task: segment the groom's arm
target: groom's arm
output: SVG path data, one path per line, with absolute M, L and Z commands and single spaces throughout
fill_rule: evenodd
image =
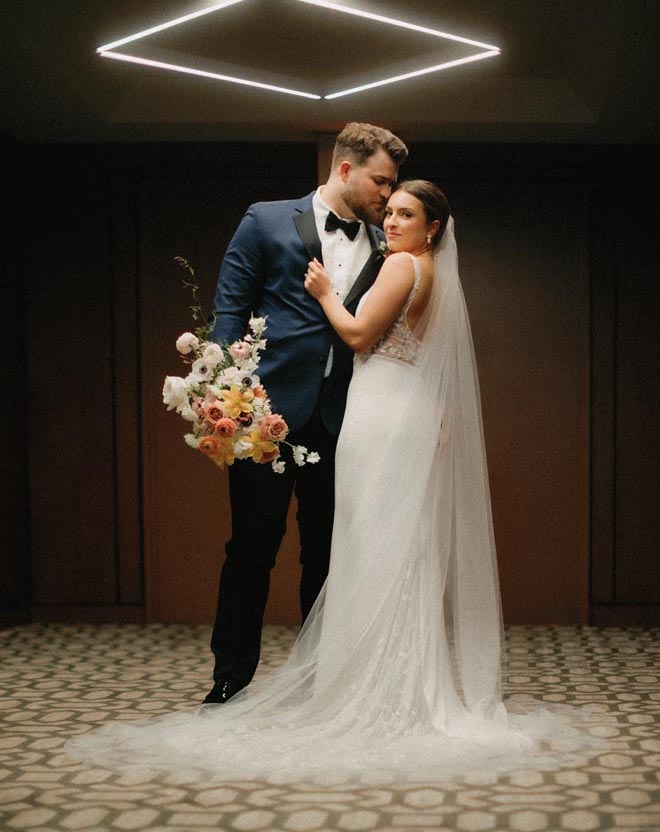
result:
M 215 325 L 209 337 L 212 341 L 221 342 L 226 341 L 230 343 L 243 337 L 247 331 L 249 319 L 252 313 L 257 311 L 261 297 L 264 275 L 263 236 L 258 215 L 258 207 L 254 205 L 247 210 L 228 247 L 222 262 L 214 302 Z

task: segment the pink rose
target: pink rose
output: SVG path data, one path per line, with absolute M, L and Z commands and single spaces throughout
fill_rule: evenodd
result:
M 249 344 L 244 341 L 237 341 L 230 345 L 229 350 L 232 357 L 236 360 L 241 360 L 249 357 L 251 348 Z
M 222 420 L 225 416 L 225 415 L 222 409 L 221 402 L 217 399 L 214 400 L 203 402 L 201 406 L 203 413 L 204 421 L 211 426 L 214 427 L 218 421 Z
M 190 406 L 197 417 L 200 420 L 204 418 L 204 413 L 203 404 L 204 400 L 198 396 L 192 396 L 190 402 Z
M 276 442 L 284 439 L 288 433 L 289 429 L 284 419 L 278 414 L 264 416 L 260 422 L 259 427 L 263 434 L 269 439 Z

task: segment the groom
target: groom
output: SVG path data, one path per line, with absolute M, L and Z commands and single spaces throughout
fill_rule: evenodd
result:
M 285 530 L 289 503 L 294 490 L 297 498 L 302 571 L 299 597 L 304 621 L 327 577 L 334 510 L 334 456 L 352 370 L 353 353 L 332 331 L 318 303 L 304 289 L 303 282 L 308 262 L 316 256 L 330 273 L 337 293 L 351 313 L 374 280 L 382 262 L 378 247 L 383 233 L 377 228 L 408 149 L 392 132 L 369 124 L 349 123 L 337 137 L 328 183 L 302 199 L 254 204 L 246 212 L 224 256 L 216 293 L 213 340 L 230 342 L 244 337 L 251 314 L 267 317 L 266 344 L 258 373 L 276 412 L 281 413 L 290 428 L 289 441 L 320 453 L 320 462 L 297 467 L 283 444 L 286 472 L 278 474 L 270 466 L 239 459 L 229 470 L 232 531 L 221 576 L 217 612 L 211 643 L 215 659 L 213 687 L 203 702 L 223 703 L 251 681 L 259 660 L 263 615 L 269 591 L 270 575 Z

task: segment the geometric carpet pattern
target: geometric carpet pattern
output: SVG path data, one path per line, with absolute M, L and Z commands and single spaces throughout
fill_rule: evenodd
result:
M 33 625 L 0 631 L 0 830 L 62 830 L 128 830 L 264 832 L 419 832 L 512 830 L 516 832 L 590 832 L 660 832 L 660 630 L 553 627 L 512 627 L 507 630 L 508 670 L 506 697 L 532 696 L 545 701 L 589 706 L 613 717 L 600 728 L 608 749 L 577 767 L 474 778 L 452 784 L 422 783 L 393 788 L 278 786 L 258 782 L 190 784 L 173 776 L 128 776 L 73 761 L 61 751 L 67 738 L 108 720 L 134 718 L 196 707 L 208 688 L 210 675 L 209 628 L 183 625 Z M 278 665 L 285 657 L 296 634 L 294 628 L 270 626 L 265 631 L 260 674 Z

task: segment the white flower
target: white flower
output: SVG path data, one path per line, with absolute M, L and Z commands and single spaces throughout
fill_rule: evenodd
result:
M 252 447 L 251 443 L 247 442 L 243 439 L 238 439 L 240 440 L 234 442 L 234 448 L 235 456 L 242 459 L 245 453 L 252 450 L 253 445 Z
M 296 465 L 301 466 L 305 465 L 305 455 L 307 452 L 307 448 L 299 445 L 293 447 L 293 458 Z
M 222 349 L 219 344 L 212 342 L 206 345 L 202 355 L 202 359 L 212 366 L 214 367 L 223 360 L 224 357 Z
M 244 374 L 237 366 L 225 368 L 216 379 L 216 385 L 223 385 L 240 384 Z
M 249 388 L 254 389 L 260 385 L 260 381 L 259 377 L 248 372 L 241 372 L 238 383 L 242 386 Z
M 165 379 L 162 395 L 164 404 L 168 406 L 168 410 L 176 409 L 178 412 L 188 401 L 188 389 L 186 383 L 183 378 L 168 376 Z
M 258 367 L 258 362 L 251 358 L 247 358 L 238 362 L 238 366 L 242 374 L 243 375 L 252 373 Z
M 264 329 L 266 325 L 266 317 L 256 317 L 252 316 L 249 321 L 249 327 L 252 332 L 256 335 L 260 335 Z
M 319 462 L 320 461 L 320 457 L 318 453 L 316 452 L 312 452 L 307 454 L 307 456 L 306 461 L 311 464 L 315 464 Z
M 193 333 L 185 332 L 176 340 L 176 348 L 179 353 L 186 355 L 199 347 L 199 340 Z
M 198 383 L 207 382 L 211 377 L 213 368 L 210 363 L 203 358 L 200 358 L 192 363 L 192 371 L 188 377 Z
M 276 473 L 283 473 L 285 469 L 285 461 L 279 460 L 275 460 L 271 463 L 273 471 Z
M 186 403 L 179 411 L 183 419 L 190 422 L 197 422 L 198 417 L 194 410 Z
M 189 433 L 184 435 L 184 440 L 187 445 L 192 448 L 197 449 L 198 445 L 198 440 L 197 436 L 193 433 Z

